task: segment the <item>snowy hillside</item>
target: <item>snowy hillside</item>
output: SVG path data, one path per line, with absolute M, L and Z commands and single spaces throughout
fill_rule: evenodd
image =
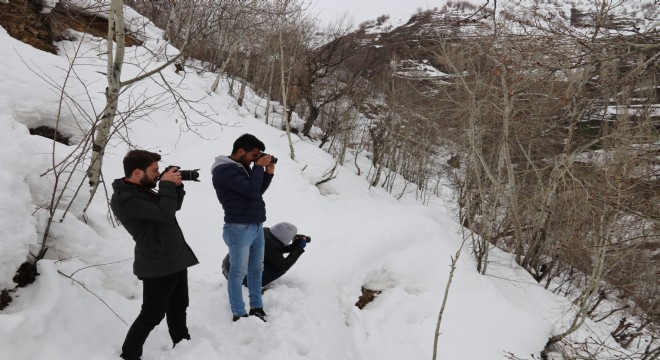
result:
M 237 359 L 328 359 L 431 359 L 436 322 L 452 258 L 461 244 L 461 228 L 439 198 L 426 207 L 410 196 L 398 200 L 380 188 L 371 188 L 352 166 L 340 167 L 336 178 L 319 186 L 314 186 L 335 161 L 316 145 L 294 135 L 295 160 L 290 159 L 286 134 L 255 116 L 265 102 L 252 93 L 244 108 L 238 108 L 224 85 L 215 94 L 208 91 L 216 74 L 176 73 L 173 66 L 163 71 L 163 78 L 186 98 L 195 100 L 195 110 L 178 106 L 163 95 L 164 82 L 158 75 L 133 86 L 121 97 L 124 108 L 135 101 L 144 101 L 148 110 L 134 114 L 133 122 L 114 137 L 103 164 L 106 183 L 123 176 L 121 162 L 130 142 L 137 147 L 162 153 L 161 168 L 172 163 L 187 169 L 201 168 L 201 183 L 185 183 L 187 195 L 178 218 L 187 240 L 201 262 L 189 270 L 191 304 L 187 315 L 192 340 L 172 349 L 164 322 L 151 334 L 145 346 L 143 359 Z M 105 40 L 78 33 L 75 41 L 59 42 L 60 56 L 42 52 L 12 38 L 0 27 L 0 144 L 0 289 L 13 288 L 12 275 L 41 239 L 47 215 L 42 206 L 49 202 L 54 182 L 50 167 L 76 151 L 94 113 L 104 106 Z M 104 191 L 98 192 L 84 222 L 81 213 L 88 196 L 85 186 L 62 222 L 53 223 L 46 259 L 39 262 L 37 282 L 12 293 L 13 301 L 0 314 L 0 359 L 117 359 L 126 330 L 141 309 L 141 284 L 132 274 L 133 240 L 122 227 L 114 227 L 109 218 Z M 233 141 L 243 133 L 253 133 L 266 144 L 266 151 L 279 157 L 274 180 L 265 196 L 268 219 L 265 226 L 288 220 L 313 239 L 296 265 L 264 293 L 268 324 L 252 318 L 233 324 L 220 264 L 227 251 L 221 237 L 223 214 L 210 181 L 210 167 L 216 155 L 229 155 Z M 440 359 L 506 359 L 509 353 L 525 358 L 542 350 L 549 336 L 559 331 L 570 312 L 570 302 L 543 289 L 505 253 L 494 253 L 490 276 L 479 275 L 466 246 L 453 281 L 439 340 Z M 129 48 L 123 77 L 129 78 L 141 73 L 139 65 L 153 68 L 164 61 L 151 55 L 164 53 L 166 42 L 152 38 L 144 46 Z M 29 133 L 28 127 L 54 126 L 59 111 L 61 131 L 75 143 L 68 146 Z M 383 292 L 361 311 L 355 306 L 363 287 Z M 84 181 L 84 162 L 74 169 L 71 188 Z M 609 333 L 590 323 L 593 333 L 576 335 L 607 338 Z M 60 107 L 60 89 L 66 80 L 67 103 Z M 146 27 L 152 37 L 160 30 Z M 74 71 L 66 77 L 71 60 Z M 358 159 L 367 168 L 367 159 Z M 65 205 L 57 213 L 64 215 Z

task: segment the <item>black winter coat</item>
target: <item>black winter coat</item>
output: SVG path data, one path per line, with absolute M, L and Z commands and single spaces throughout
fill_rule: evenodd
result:
M 264 281 L 271 277 L 278 278 L 288 271 L 293 266 L 300 256 L 304 253 L 304 249 L 301 248 L 292 244 L 286 245 L 286 246 L 271 233 L 269 228 L 264 228 L 265 247 L 264 260 Z M 284 257 L 285 253 L 289 253 L 288 257 Z
M 276 238 L 273 235 L 268 227 L 264 227 L 264 233 L 265 243 L 264 268 L 262 278 L 262 286 L 265 286 L 285 274 L 296 262 L 300 256 L 304 253 L 304 249 L 292 244 L 286 246 Z M 222 263 L 223 273 L 226 278 L 230 265 L 229 255 L 226 255 Z M 288 257 L 284 257 L 285 253 L 289 253 Z M 244 279 L 244 285 L 247 285 L 246 281 Z
M 148 278 L 159 277 L 178 272 L 198 263 L 197 258 L 185 240 L 176 218 L 176 212 L 181 208 L 185 192 L 182 187 L 176 187 L 175 183 L 167 181 L 160 182 L 158 194 L 150 189 L 126 182 L 122 179 L 116 179 L 112 184 L 114 192 L 111 199 L 111 208 L 116 216 L 133 238 L 135 242 L 135 257 L 133 266 L 134 274 L 139 278 Z

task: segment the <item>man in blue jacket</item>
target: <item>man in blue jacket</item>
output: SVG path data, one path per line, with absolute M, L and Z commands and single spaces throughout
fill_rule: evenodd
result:
M 111 201 L 111 209 L 135 241 L 134 273 L 143 283 L 143 301 L 141 311 L 127 333 L 122 349 L 121 358 L 128 360 L 136 360 L 141 358 L 143 346 L 150 332 L 166 316 L 170 336 L 174 344 L 190 337 L 186 323 L 186 310 L 189 304 L 187 268 L 198 263 L 196 256 L 186 242 L 176 219 L 176 211 L 181 209 L 185 193 L 180 172 L 176 166 L 160 176 L 158 162 L 161 158 L 159 154 L 141 150 L 131 150 L 123 160 L 125 177 L 114 181 L 112 185 L 114 191 Z M 160 179 L 158 193 L 153 190 Z
M 242 280 L 247 275 L 250 308 L 249 315 L 254 315 L 265 321 L 266 314 L 264 311 L 261 293 L 264 251 L 264 242 L 263 223 L 266 219 L 265 203 L 262 196 L 268 188 L 272 180 L 275 168 L 272 156 L 264 153 L 265 145 L 252 134 L 244 134 L 234 142 L 231 156 L 217 156 L 211 169 L 213 185 L 218 199 L 222 205 L 224 212 L 223 240 L 227 244 L 232 265 L 228 277 L 228 295 L 234 321 L 248 316 L 242 294 Z

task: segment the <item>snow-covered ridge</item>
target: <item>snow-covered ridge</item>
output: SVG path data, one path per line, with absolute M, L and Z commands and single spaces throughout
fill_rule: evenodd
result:
M 659 30 L 660 22 L 660 3 L 641 0 L 619 1 L 606 2 L 606 8 L 602 7 L 603 2 L 584 0 L 561 1 L 557 0 L 509 0 L 497 2 L 497 7 L 479 2 L 461 1 L 449 1 L 442 7 L 418 12 L 405 22 L 399 19 L 391 20 L 385 17 L 362 24 L 364 33 L 362 43 L 377 49 L 390 46 L 409 47 L 414 54 L 416 48 L 422 46 L 421 41 L 442 38 L 468 39 L 473 37 L 494 35 L 493 17 L 498 18 L 498 27 L 506 27 L 508 32 L 515 34 L 532 34 L 539 31 L 538 27 L 571 29 L 577 33 L 591 34 L 595 29 L 595 25 L 599 12 L 606 11 L 607 16 L 598 22 L 603 24 L 598 29 L 600 34 L 626 36 Z M 403 76 L 410 76 L 410 66 L 405 61 L 422 61 L 414 58 L 406 59 L 402 57 L 399 72 Z M 431 79 L 438 70 L 431 70 L 432 63 L 419 67 L 415 74 L 425 78 L 424 74 L 431 74 Z
M 202 183 L 186 183 L 187 196 L 178 218 L 187 239 L 202 263 L 190 269 L 190 305 L 188 321 L 193 340 L 172 349 L 164 322 L 152 333 L 146 345 L 144 359 L 328 359 L 425 359 L 431 356 L 435 324 L 451 260 L 461 243 L 461 228 L 439 198 L 424 206 L 408 195 L 399 200 L 356 175 L 352 159 L 339 169 L 336 179 L 319 186 L 314 186 L 336 162 L 315 144 L 293 136 L 296 159 L 291 161 L 285 133 L 258 116 L 266 101 L 250 92 L 245 107 L 236 107 L 234 99 L 226 94 L 226 84 L 216 93 L 207 92 L 216 74 L 178 73 L 172 67 L 163 71 L 163 77 L 186 97 L 197 100 L 217 122 L 210 123 L 191 113 L 204 139 L 182 126 L 180 110 L 169 101 L 159 101 L 110 144 L 104 164 L 105 181 L 122 176 L 121 159 L 129 147 L 123 140 L 129 138 L 134 146 L 163 153 L 162 167 L 171 163 L 187 168 L 202 168 Z M 138 313 L 141 300 L 141 284 L 131 273 L 133 241 L 123 228 L 112 226 L 103 194 L 97 195 L 84 222 L 80 213 L 86 199 L 84 190 L 66 218 L 53 226 L 48 258 L 40 262 L 37 282 L 13 293 L 14 301 L 0 315 L 0 359 L 116 359 L 128 325 Z M 55 182 L 51 175 L 41 176 L 55 162 L 74 152 L 75 146 L 61 145 L 39 136 L 29 135 L 28 128 L 37 125 L 54 126 L 66 70 L 72 60 L 77 73 L 65 88 L 80 107 L 64 107 L 60 126 L 79 143 L 90 126 L 84 114 L 91 115 L 104 104 L 105 39 L 82 36 L 59 44 L 60 56 L 43 53 L 8 36 L 4 29 L 0 29 L 0 47 L 13 50 L 0 56 L 0 142 L 4 145 L 0 158 L 0 280 L 9 288 L 12 273 L 43 234 L 44 209 Z M 232 324 L 220 262 L 227 250 L 221 239 L 222 213 L 211 185 L 208 169 L 216 155 L 228 153 L 235 138 L 248 131 L 266 142 L 267 151 L 279 157 L 275 180 L 266 194 L 268 225 L 287 220 L 314 238 L 294 269 L 265 292 L 264 301 L 271 320 L 265 324 L 255 319 Z M 571 303 L 537 285 L 508 255 L 494 250 L 491 277 L 478 275 L 468 250 L 462 255 L 450 295 L 440 336 L 440 355 L 447 359 L 505 359 L 509 352 L 521 357 L 540 351 L 551 333 L 562 327 Z M 160 30 L 139 28 L 146 45 L 129 50 L 125 72 L 128 77 L 141 73 L 143 64 L 155 67 L 164 60 L 151 50 L 165 48 L 176 52 L 158 36 Z M 121 106 L 126 109 L 135 100 L 162 99 L 162 79 L 157 77 L 141 82 L 124 95 Z M 354 306 L 363 285 L 383 292 L 361 312 Z M 607 330 L 590 323 L 591 332 L 578 335 L 608 338 Z M 75 183 L 85 180 L 83 164 L 72 168 Z M 366 168 L 369 160 L 359 157 L 357 163 Z

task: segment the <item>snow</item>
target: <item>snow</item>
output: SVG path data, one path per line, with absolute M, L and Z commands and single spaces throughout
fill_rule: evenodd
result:
M 31 145 L 27 139 L 27 129 L 23 126 L 14 122 L 9 116 L 2 114 L 0 118 L 0 141 L 3 145 L 2 158 L 2 165 L 0 169 L 0 217 L 0 228 L 3 234 L 0 243 L 0 254 L 2 254 L 0 265 L 0 288 L 10 287 L 12 277 L 18 267 L 24 260 L 27 255 L 28 245 L 34 242 L 37 236 L 35 229 L 36 222 L 32 215 L 31 196 L 29 187 L 24 181 L 32 171 L 39 171 L 35 166 L 24 166 L 23 156 L 24 150 Z M 19 137 L 11 136 L 16 133 L 23 135 Z
M 451 77 L 452 76 L 439 70 L 427 62 L 428 60 L 419 61 L 415 60 L 402 60 L 398 65 L 398 70 L 396 75 L 407 78 L 418 79 L 438 79 Z M 439 80 L 438 83 L 443 84 L 450 84 L 447 82 Z
M 163 77 L 187 99 L 199 100 L 196 105 L 207 117 L 183 107 L 191 127 L 185 126 L 184 113 L 162 95 L 162 78 L 141 81 L 122 96 L 121 107 L 143 98 L 152 107 L 111 142 L 104 161 L 105 181 L 123 176 L 121 161 L 129 146 L 120 139 L 129 138 L 135 146 L 163 154 L 162 167 L 174 163 L 186 169 L 202 168 L 201 183 L 186 183 L 187 197 L 177 216 L 187 240 L 201 262 L 189 270 L 190 305 L 187 318 L 192 340 L 172 349 L 165 321 L 152 332 L 144 347 L 144 360 L 253 359 L 418 359 L 431 357 L 436 323 L 452 258 L 461 244 L 461 228 L 442 199 L 435 199 L 427 206 L 415 200 L 414 193 L 399 200 L 357 175 L 354 165 L 339 166 L 336 179 L 315 187 L 326 171 L 334 166 L 334 159 L 314 144 L 293 135 L 296 158 L 290 159 L 286 134 L 253 115 L 262 111 L 265 101 L 250 93 L 246 108 L 238 108 L 223 86 L 215 93 L 207 93 L 215 74 L 177 74 L 170 68 L 163 71 Z M 0 359 L 117 359 L 124 336 L 141 308 L 141 284 L 132 274 L 133 240 L 122 227 L 115 227 L 108 219 L 107 203 L 102 190 L 96 195 L 84 222 L 81 211 L 88 198 L 85 186 L 64 220 L 64 207 L 58 208 L 51 230 L 47 258 L 39 262 L 37 282 L 12 293 L 13 303 L 0 313 Z M 105 40 L 79 35 L 75 41 L 59 43 L 61 56 L 40 52 L 12 38 L 0 28 L 0 47 L 8 50 L 0 58 L 0 205 L 0 288 L 11 288 L 13 273 L 40 241 L 48 214 L 45 208 L 55 183 L 52 174 L 41 175 L 76 149 L 28 133 L 28 128 L 43 125 L 55 126 L 60 89 L 72 60 L 76 77 L 70 77 L 65 90 L 80 107 L 63 106 L 59 128 L 78 142 L 103 104 Z M 279 160 L 272 185 L 265 196 L 268 215 L 267 226 L 286 220 L 314 238 L 296 265 L 263 294 L 269 323 L 250 318 L 233 323 L 220 264 L 227 251 L 221 237 L 223 214 L 210 181 L 210 167 L 215 156 L 230 153 L 233 141 L 244 132 L 256 135 Z M 544 289 L 514 263 L 510 255 L 494 250 L 488 276 L 477 274 L 469 249 L 465 247 L 458 263 L 439 337 L 440 359 L 505 359 L 508 352 L 521 356 L 540 352 L 549 336 L 560 330 L 571 302 Z M 122 80 L 144 71 L 136 63 L 155 68 L 165 60 L 152 61 L 149 50 L 141 47 L 129 49 Z M 363 286 L 383 292 L 361 311 L 355 305 Z M 144 44 L 151 50 L 173 48 L 154 37 Z M 84 180 L 84 163 L 73 169 L 72 185 Z M 599 337 L 607 338 L 607 331 L 590 324 Z M 147 33 L 158 38 L 159 31 L 150 27 Z M 300 126 L 300 120 L 294 117 L 293 126 Z
M 368 21 L 363 23 L 365 32 L 365 34 L 369 34 L 378 35 L 389 31 L 405 24 L 405 20 L 402 18 L 389 16 L 379 23 L 378 21 L 374 20 Z

